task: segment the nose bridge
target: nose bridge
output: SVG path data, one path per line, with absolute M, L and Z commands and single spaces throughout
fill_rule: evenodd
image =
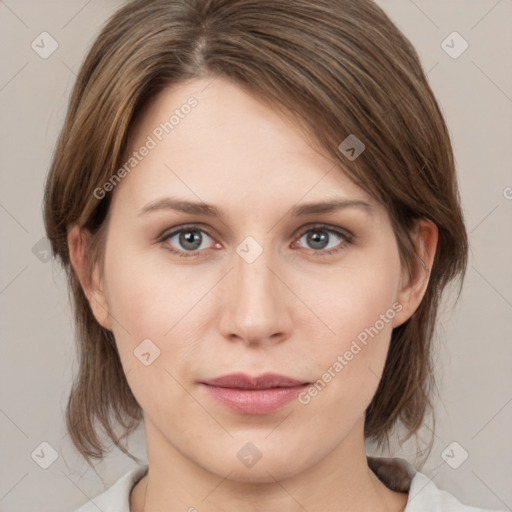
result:
M 238 303 L 248 308 L 249 313 L 253 307 L 260 308 L 270 304 L 272 295 L 271 289 L 275 287 L 275 277 L 269 269 L 272 264 L 270 257 L 262 254 L 253 261 L 249 262 L 242 257 L 235 258 L 235 276 L 236 282 L 235 286 L 237 290 L 236 294 Z M 266 251 L 267 255 L 271 251 Z
M 263 341 L 271 338 L 275 339 L 283 337 L 290 325 L 286 307 L 286 298 L 282 296 L 283 286 L 272 270 L 275 265 L 272 248 L 264 246 L 252 237 L 247 237 L 238 246 L 233 256 L 233 271 L 229 273 L 231 277 L 225 295 L 223 329 L 225 336 L 242 338 L 247 342 Z

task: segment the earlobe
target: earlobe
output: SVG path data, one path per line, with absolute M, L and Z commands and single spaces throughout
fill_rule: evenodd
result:
M 100 278 L 98 264 L 96 263 L 90 276 L 86 264 L 86 235 L 76 224 L 68 232 L 68 246 L 71 264 L 79 280 L 90 305 L 93 314 L 100 325 L 109 330 L 112 330 L 111 319 L 103 283 Z
M 402 305 L 402 309 L 395 317 L 393 323 L 393 327 L 397 327 L 409 319 L 419 306 L 427 289 L 430 277 L 430 273 L 434 260 L 438 239 L 438 230 L 436 225 L 432 221 L 425 219 L 419 219 L 416 223 L 414 230 L 410 235 L 416 251 L 417 257 L 415 261 L 410 276 L 407 269 L 403 269 L 399 288 L 396 300 Z

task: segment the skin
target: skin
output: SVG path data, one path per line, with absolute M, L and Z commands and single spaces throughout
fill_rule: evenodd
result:
M 92 276 L 85 275 L 84 240 L 77 226 L 70 230 L 68 239 L 72 261 L 99 324 L 113 331 L 129 385 L 144 412 L 149 474 L 136 485 L 130 497 L 130 511 L 142 510 L 149 511 L 179 511 L 194 507 L 199 511 L 386 511 L 404 510 L 408 494 L 390 491 L 367 466 L 363 432 L 365 411 L 377 389 L 384 365 L 392 329 L 407 320 L 419 305 L 429 280 L 420 264 L 411 279 L 400 264 L 398 248 L 387 212 L 327 158 L 313 149 L 293 125 L 260 100 L 223 78 L 193 81 L 161 92 L 134 128 L 130 151 L 141 147 L 153 130 L 192 95 L 199 103 L 115 188 L 109 213 L 103 276 L 96 267 Z M 250 416 L 231 411 L 211 397 L 198 381 L 240 371 L 254 376 L 270 371 L 310 382 L 318 380 L 349 347 L 356 336 L 398 302 L 403 308 L 306 406 L 294 400 L 273 414 Z M 143 206 L 166 195 L 211 204 L 224 211 L 224 219 L 163 209 L 140 215 Z M 298 204 L 326 201 L 335 198 L 365 201 L 372 209 L 354 207 L 293 218 L 289 211 Z M 427 268 L 431 268 L 437 242 L 437 228 L 427 220 L 418 222 L 412 237 Z M 161 233 L 186 224 L 194 224 L 203 240 L 195 256 L 179 257 L 167 248 L 188 253 L 178 234 L 158 242 Z M 314 245 L 306 235 L 318 233 L 318 222 L 353 234 L 352 242 L 327 230 L 326 250 Z M 160 355 L 147 367 L 134 356 L 134 349 L 147 337 L 160 349 Z M 235 250 L 249 234 L 264 250 L 254 262 L 248 264 Z M 236 454 L 249 441 L 263 454 L 260 460 L 248 469 Z M 330 248 L 342 248 L 337 253 L 325 255 Z

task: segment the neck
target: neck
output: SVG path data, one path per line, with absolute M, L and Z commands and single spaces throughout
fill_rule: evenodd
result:
M 244 478 L 226 468 L 225 474 L 208 470 L 172 446 L 146 417 L 146 437 L 149 471 L 134 489 L 130 498 L 130 512 L 152 512 L 158 510 L 175 510 L 221 512 L 228 510 L 238 510 L 242 512 L 254 512 L 262 510 L 270 512 L 335 512 L 371 510 L 375 512 L 387 511 L 400 512 L 406 506 L 407 494 L 392 491 L 382 484 L 368 466 L 362 429 L 356 429 L 325 457 L 300 472 L 289 472 L 293 462 L 292 457 L 288 457 L 284 468 L 269 463 L 265 469 L 261 465 L 258 472 Z

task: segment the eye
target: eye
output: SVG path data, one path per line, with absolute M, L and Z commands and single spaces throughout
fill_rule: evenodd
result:
M 211 247 L 213 239 L 209 236 L 207 232 L 195 226 L 183 226 L 171 232 L 167 232 L 160 237 L 159 240 L 168 250 L 180 256 L 185 257 L 195 256 L 202 250 Z M 207 242 L 209 238 L 211 242 Z
M 322 225 L 316 225 L 302 234 L 296 243 L 302 241 L 302 243 L 308 245 L 310 249 L 325 255 L 333 254 L 345 249 L 348 245 L 352 244 L 353 236 L 349 233 L 330 226 Z
M 213 238 L 203 229 L 197 226 L 182 226 L 171 231 L 168 231 L 159 237 L 158 242 L 164 245 L 167 250 L 181 257 L 191 257 L 198 256 L 201 251 L 212 247 Z M 354 238 L 352 234 L 344 230 L 323 224 L 314 226 L 305 231 L 293 244 L 294 246 L 298 243 L 305 244 L 311 250 L 320 255 L 329 255 L 337 253 L 347 248 L 352 242 Z M 215 247 L 222 247 L 217 242 Z

